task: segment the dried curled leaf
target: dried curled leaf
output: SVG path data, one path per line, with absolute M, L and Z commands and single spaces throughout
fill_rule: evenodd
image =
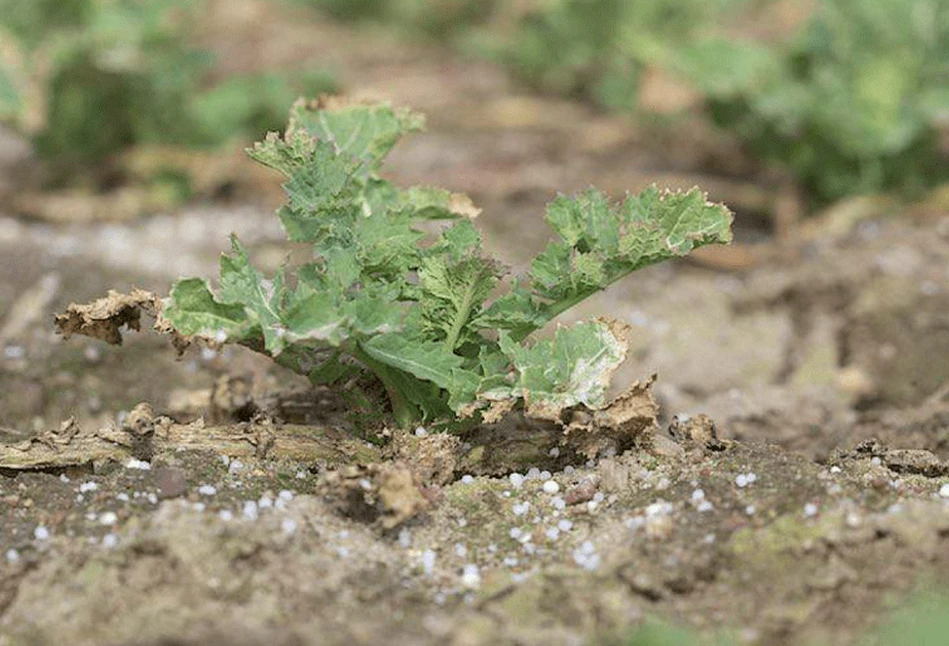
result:
M 114 345 L 122 345 L 122 328 L 137 331 L 141 330 L 141 317 L 143 313 L 154 319 L 153 328 L 160 333 L 171 335 L 173 344 L 180 353 L 191 343 L 187 337 L 179 333 L 163 314 L 164 306 L 162 298 L 151 292 L 136 288 L 129 295 L 110 290 L 107 296 L 86 304 L 70 304 L 65 313 L 56 315 L 55 322 L 56 331 L 66 339 L 76 334 L 101 340 Z

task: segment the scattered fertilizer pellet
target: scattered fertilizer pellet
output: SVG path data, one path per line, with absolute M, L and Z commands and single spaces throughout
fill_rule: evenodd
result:
M 455 553 L 458 557 L 463 558 L 467 556 L 468 551 L 466 546 L 457 542 L 454 546 Z
M 515 567 L 519 564 L 519 560 L 516 557 L 510 556 L 503 558 L 502 564 L 508 567 Z
M 754 483 L 757 479 L 756 473 L 741 473 L 736 476 L 735 483 L 739 488 L 743 488 L 749 485 Z
M 284 534 L 289 535 L 293 534 L 297 530 L 297 525 L 296 521 L 290 518 L 284 518 L 281 522 L 281 529 Z
M 434 551 L 429 549 L 424 551 L 422 554 L 422 566 L 426 575 L 431 576 L 434 570 L 436 555 Z
M 147 494 L 146 499 L 147 499 L 149 503 L 153 504 L 153 505 L 158 503 L 158 499 L 157 494 L 156 494 L 152 492 L 152 493 Z
M 233 520 L 233 514 L 230 510 L 224 509 L 226 510 L 221 510 L 218 514 L 219 519 L 225 522 L 229 522 L 229 521 Z
M 544 480 L 545 481 L 549 480 L 552 476 L 551 472 L 546 470 L 542 470 L 538 475 L 538 479 Z
M 116 513 L 109 511 L 103 513 L 99 519 L 100 524 L 108 526 L 112 526 L 116 523 L 118 519 Z
M 812 517 L 816 515 L 818 511 L 817 505 L 813 503 L 807 503 L 804 507 L 803 512 L 806 517 Z
M 403 528 L 399 531 L 398 540 L 398 544 L 404 549 L 411 547 L 412 541 L 412 537 L 411 532 L 408 528 Z
M 127 469 L 136 470 L 151 470 L 151 463 L 133 458 L 132 458 L 125 465 Z
M 560 489 L 559 485 L 556 481 L 548 479 L 544 483 L 542 487 L 545 493 L 553 495 L 559 493 Z
M 561 532 L 565 532 L 570 531 L 573 527 L 573 523 L 569 520 L 563 519 L 558 522 L 557 527 Z
M 838 474 L 842 472 L 840 467 L 835 465 L 830 468 L 830 473 L 834 474 Z
M 82 493 L 92 492 L 98 490 L 98 484 L 93 481 L 86 481 L 88 482 L 81 483 L 78 490 Z
M 59 480 L 64 483 L 68 483 L 70 482 L 70 478 L 64 473 L 63 473 L 59 475 Z
M 244 468 L 244 464 L 238 459 L 233 459 L 230 463 L 228 467 L 228 471 L 229 475 L 234 475 L 238 473 Z
M 696 503 L 705 499 L 705 493 L 703 489 L 695 489 L 691 495 L 691 500 Z
M 206 507 L 205 503 L 201 502 L 195 502 L 192 506 L 193 510 L 200 513 L 205 511 Z
M 546 530 L 545 533 L 546 538 L 551 541 L 554 541 L 558 539 L 560 534 L 560 530 L 556 527 L 551 527 Z
M 696 510 L 701 513 L 709 512 L 713 510 L 714 508 L 713 504 L 709 501 L 703 500 L 696 506 Z
M 882 463 L 881 457 L 875 456 L 870 460 L 871 465 L 876 466 L 880 466 Z
M 104 548 L 111 549 L 117 546 L 118 542 L 118 536 L 113 533 L 109 533 L 104 535 L 102 539 L 102 545 Z
M 566 502 L 564 498 L 558 495 L 553 497 L 550 501 L 551 506 L 558 510 L 563 511 L 566 507 Z
M 949 483 L 946 483 L 941 486 L 939 490 L 939 496 L 945 498 L 949 498 Z
M 536 467 L 531 467 L 526 474 L 526 478 L 530 480 L 535 479 L 540 479 L 540 470 Z
M 47 540 L 50 536 L 50 531 L 46 527 L 42 525 L 38 525 L 34 530 L 33 534 L 35 539 L 39 541 L 43 541 Z
M 525 476 L 519 473 L 514 472 L 509 475 L 509 480 L 511 484 L 515 489 L 519 489 L 523 484 L 525 480 Z
M 118 500 L 122 502 L 127 502 L 130 500 L 128 494 L 123 492 L 119 493 L 115 495 L 116 500 Z
M 259 509 L 269 509 L 273 508 L 273 500 L 269 494 L 265 494 L 257 501 L 257 505 Z
M 563 472 L 565 475 L 569 476 L 574 474 L 576 470 L 574 466 L 570 465 L 568 465 L 564 467 Z
M 205 484 L 200 486 L 199 486 L 197 490 L 200 495 L 207 496 L 213 496 L 217 494 L 217 489 L 212 485 Z
M 424 437 L 428 435 L 427 431 L 424 427 L 420 426 L 415 429 L 414 433 L 416 437 Z
M 258 504 L 254 501 L 246 501 L 243 506 L 242 515 L 244 519 L 252 521 L 256 521 L 258 518 Z
M 222 462 L 226 467 L 229 466 L 230 462 L 230 457 L 226 455 L 221 455 L 220 458 Z
M 753 505 L 750 505 L 746 506 L 745 511 L 746 515 L 751 516 L 755 514 L 756 512 L 756 507 Z
M 20 558 L 20 554 L 15 548 L 11 548 L 6 551 L 5 556 L 6 560 L 10 563 L 16 563 Z
M 555 458 L 559 457 L 560 453 L 560 449 L 557 447 L 552 447 L 549 451 L 548 453 L 549 457 Z
M 278 493 L 278 498 L 283 501 L 288 502 L 292 501 L 295 495 L 292 491 L 284 489 Z
M 600 565 L 600 557 L 596 552 L 595 547 L 591 541 L 585 541 L 573 551 L 573 558 L 576 564 L 587 570 L 594 570 Z
M 509 537 L 516 540 L 521 537 L 522 533 L 521 529 L 517 527 L 512 527 L 509 532 Z
M 461 480 L 462 484 L 470 484 L 474 482 L 474 477 L 470 475 L 467 474 L 462 476 Z
M 300 470 L 296 472 L 295 477 L 297 479 L 306 479 L 307 475 L 306 471 Z
M 512 511 L 515 516 L 521 516 L 526 514 L 530 508 L 530 502 L 524 502 L 522 503 L 515 503 L 512 508 Z

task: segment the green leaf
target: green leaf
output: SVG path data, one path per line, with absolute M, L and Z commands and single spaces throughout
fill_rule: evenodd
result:
M 164 315 L 180 333 L 191 336 L 200 336 L 220 342 L 240 342 L 248 337 L 250 329 L 249 321 L 241 304 L 226 303 L 218 302 L 211 292 L 207 281 L 197 278 L 188 278 L 176 282 L 172 288 L 168 302 L 164 310 Z
M 512 386 L 495 387 L 490 394 L 493 401 L 503 396 L 524 399 L 531 414 L 542 418 L 559 419 L 563 410 L 581 404 L 596 409 L 607 404 L 605 396 L 613 373 L 626 358 L 629 343 L 622 333 L 617 333 L 615 325 L 598 320 L 585 322 L 558 329 L 552 338 L 537 341 L 532 344 L 519 344 L 506 334 L 500 336 L 500 349 L 511 359 L 516 371 L 516 379 Z
M 638 195 L 629 195 L 622 204 L 612 205 L 602 193 L 592 190 L 571 198 L 560 196 L 548 206 L 547 220 L 561 239 L 551 243 L 532 263 L 529 278 L 529 292 L 499 300 L 479 322 L 481 326 L 491 323 L 500 328 L 511 330 L 514 338 L 519 340 L 570 307 L 635 270 L 666 259 L 683 256 L 701 245 L 730 242 L 732 214 L 723 206 L 707 202 L 705 195 L 696 189 L 686 192 L 662 192 L 653 186 Z
M 225 302 L 242 303 L 249 319 L 261 329 L 265 343 L 265 349 L 272 355 L 278 355 L 286 345 L 285 335 L 287 331 L 281 316 L 281 303 L 284 296 L 283 276 L 279 273 L 271 280 L 265 279 L 250 263 L 246 250 L 233 234 L 231 240 L 234 255 L 221 257 L 221 285 L 218 296 Z
M 367 169 L 374 172 L 388 153 L 403 135 L 420 130 L 424 125 L 424 117 L 405 109 L 396 109 L 384 104 L 372 105 L 348 104 L 337 99 L 330 99 L 326 102 L 314 104 L 300 101 L 293 107 L 288 133 L 303 129 L 313 138 L 328 143 L 338 155 L 357 159 L 365 163 Z

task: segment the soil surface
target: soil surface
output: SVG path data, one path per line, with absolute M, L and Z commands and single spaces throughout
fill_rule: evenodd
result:
M 98 448 L 88 457 L 0 468 L 0 644 L 545 644 L 623 643 L 644 620 L 654 618 L 750 644 L 855 643 L 912 590 L 949 577 L 949 280 L 949 210 L 932 204 L 912 207 L 866 197 L 841 204 L 775 236 L 788 197 L 772 174 L 755 172 L 734 144 L 697 124 L 658 134 L 629 118 L 604 115 L 584 105 L 527 94 L 496 68 L 380 31 L 343 29 L 288 7 L 285 15 L 251 0 L 221 0 L 204 37 L 221 52 L 223 65 L 239 68 L 314 60 L 333 70 L 351 95 L 384 97 L 428 114 L 429 130 L 402 143 L 391 157 L 389 175 L 404 183 L 434 184 L 469 193 L 480 207 L 487 248 L 517 267 L 546 243 L 542 206 L 555 194 L 596 185 L 618 195 L 654 182 L 673 187 L 701 186 L 736 210 L 739 246 L 640 271 L 569 314 L 570 320 L 605 313 L 635 326 L 635 348 L 618 385 L 658 373 L 653 392 L 660 406 L 657 438 L 624 453 L 590 460 L 560 450 L 556 434 L 512 424 L 503 438 L 390 433 L 382 446 L 355 438 L 346 401 L 239 349 L 191 352 L 181 359 L 155 335 L 129 334 L 123 348 L 54 335 L 51 317 L 67 305 L 136 286 L 162 293 L 181 275 L 212 275 L 232 230 L 246 243 L 257 265 L 275 269 L 291 251 L 272 212 L 280 197 L 276 178 L 264 180 L 252 197 L 213 200 L 145 218 L 110 221 L 0 217 L 0 448 L 63 456 L 84 441 Z M 9 172 L 32 161 L 25 142 L 5 133 L 0 160 Z

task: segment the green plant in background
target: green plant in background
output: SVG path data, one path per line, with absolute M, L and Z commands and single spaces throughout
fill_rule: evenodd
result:
M 670 0 L 555 0 L 536 4 L 535 8 L 520 15 L 514 30 L 477 30 L 471 40 L 471 49 L 505 65 L 519 78 L 535 88 L 594 100 L 609 109 L 635 109 L 639 81 L 646 65 L 665 63 L 684 44 L 700 36 L 704 26 L 728 21 L 743 7 L 748 4 L 748 0 L 710 0 L 706 2 L 677 2 Z
M 475 12 L 483 3 L 477 0 L 455 0 L 447 11 L 426 0 L 365 0 L 351 4 L 330 0 L 306 0 L 339 18 L 383 20 L 439 36 L 450 36 L 457 46 L 505 65 L 514 75 L 535 89 L 591 100 L 609 109 L 636 111 L 643 71 L 652 66 L 678 76 L 699 91 L 714 122 L 739 137 L 760 157 L 789 169 L 816 206 L 852 194 L 892 190 L 912 195 L 949 177 L 945 146 L 939 135 L 949 129 L 949 0 L 819 0 L 809 21 L 789 38 L 758 41 L 747 19 L 772 4 L 773 0 L 713 0 L 706 2 L 679 2 L 675 0 L 545 0 L 497 5 Z M 439 28 L 424 27 L 426 19 Z
M 947 177 L 945 151 L 940 152 L 938 130 L 949 122 L 949 0 L 822 0 L 808 26 L 784 49 L 714 38 L 685 48 L 674 64 L 706 94 L 713 119 L 745 139 L 761 156 L 787 165 L 809 190 L 817 203 L 860 193 L 891 190 L 912 194 Z
M 213 63 L 211 54 L 190 44 L 191 27 L 202 7 L 200 0 L 39 0 L 27 2 L 0 0 L 0 24 L 19 45 L 28 63 L 8 76 L 0 88 L 15 89 L 16 83 L 39 82 L 44 106 L 35 138 L 38 151 L 49 159 L 71 161 L 99 159 L 137 144 L 217 146 L 233 138 L 255 137 L 280 124 L 285 110 L 299 92 L 325 91 L 332 86 L 325 75 L 294 78 L 287 75 L 246 76 L 231 78 L 209 88 L 206 79 Z
M 603 405 L 609 377 L 626 355 L 625 331 L 619 325 L 600 319 L 558 329 L 552 338 L 529 342 L 525 339 L 568 308 L 641 267 L 684 254 L 703 244 L 729 242 L 731 215 L 725 207 L 707 203 L 701 192 L 663 193 L 653 188 L 615 204 L 594 190 L 572 197 L 559 197 L 548 206 L 547 220 L 558 236 L 533 262 L 528 274 L 505 280 L 499 263 L 482 255 L 480 235 L 471 222 L 477 211 L 466 197 L 431 188 L 399 189 L 378 175 L 382 161 L 401 136 L 422 127 L 421 116 L 382 105 L 309 105 L 297 103 L 284 138 L 273 133 L 251 151 L 252 158 L 285 174 L 287 203 L 277 212 L 291 241 L 309 244 L 313 260 L 266 278 L 253 267 L 243 246 L 233 238 L 233 254 L 222 258 L 219 290 L 213 294 L 207 281 L 194 277 L 176 283 L 162 313 L 180 335 L 248 346 L 320 384 L 335 383 L 368 371 L 385 387 L 396 420 L 401 426 L 471 414 L 483 407 L 527 401 L 531 407 L 563 409 L 580 404 Z M 448 222 L 436 235 L 422 234 L 423 223 Z
M 452 37 L 469 29 L 473 26 L 489 23 L 497 10 L 506 4 L 497 0 L 295 0 L 312 7 L 338 20 L 354 22 L 372 21 L 398 25 L 414 34 L 435 38 Z

